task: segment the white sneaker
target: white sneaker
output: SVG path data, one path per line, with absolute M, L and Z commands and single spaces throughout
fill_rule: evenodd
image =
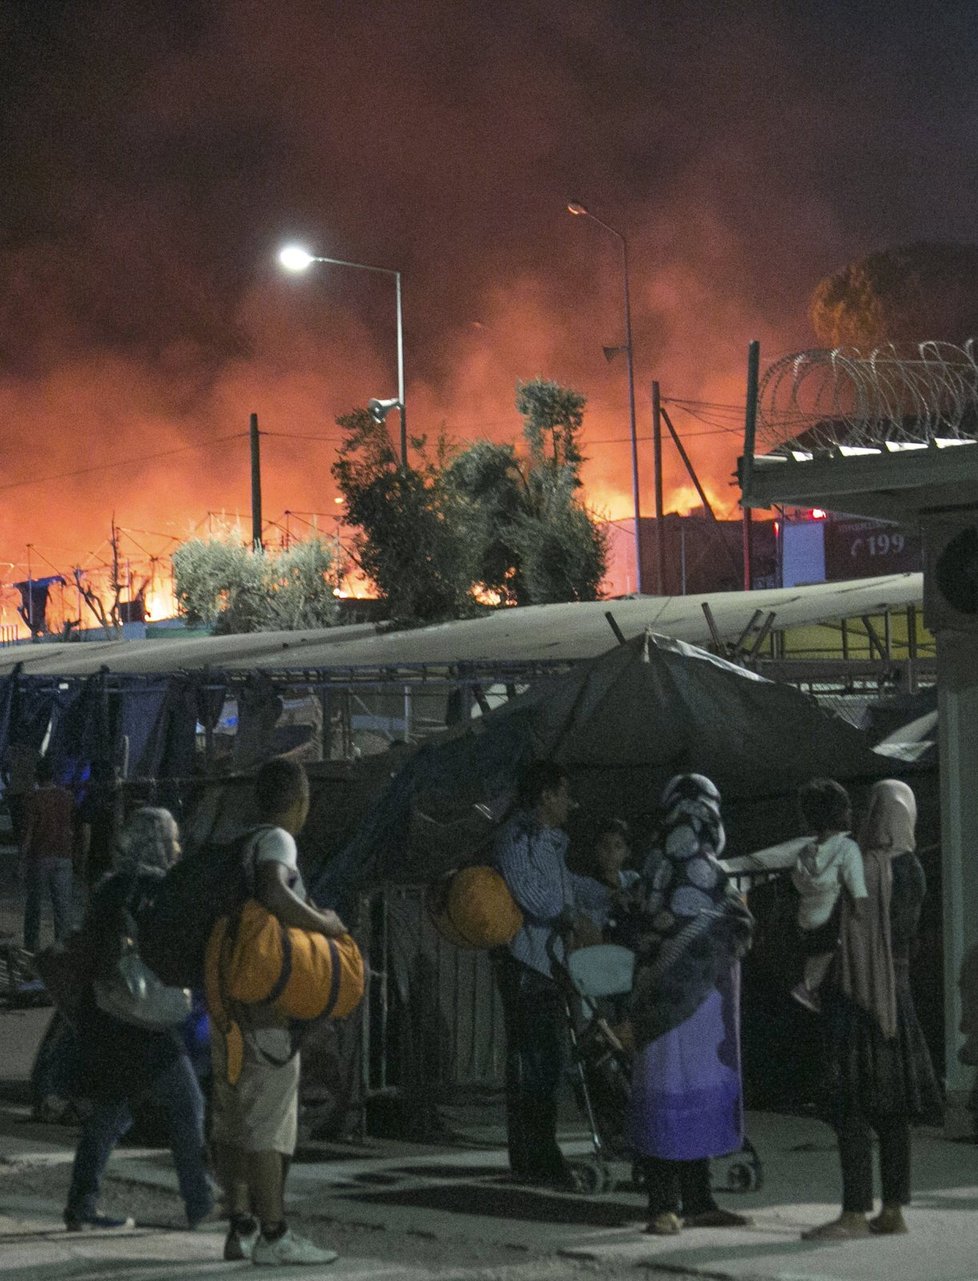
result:
M 325 1265 L 336 1261 L 339 1257 L 336 1251 L 320 1247 L 288 1228 L 282 1237 L 270 1242 L 260 1235 L 254 1246 L 251 1256 L 252 1262 L 258 1265 Z

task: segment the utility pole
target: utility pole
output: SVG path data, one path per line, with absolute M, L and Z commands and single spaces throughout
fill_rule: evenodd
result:
M 122 588 L 120 577 L 119 544 L 118 529 L 115 523 L 113 512 L 111 520 L 112 576 L 111 580 L 112 594 L 112 605 L 109 612 L 108 621 L 112 627 L 117 627 L 119 623 L 119 604 Z
M 251 495 L 252 517 L 252 546 L 255 551 L 263 548 L 262 533 L 261 485 L 260 451 L 258 421 L 258 413 L 251 413 L 250 419 Z
M 656 379 L 652 384 L 652 413 L 654 468 L 654 495 L 656 530 L 656 554 L 657 558 L 656 583 L 657 595 L 665 595 L 666 575 L 665 571 L 664 510 L 662 456 L 661 413 L 660 384 Z
M 692 463 L 666 409 L 661 407 L 660 412 L 687 472 L 690 477 L 713 528 L 725 550 L 730 556 L 735 574 L 739 571 L 740 567 L 733 549 L 724 537 L 719 521 Z
M 31 553 L 33 545 L 29 542 L 27 546 L 28 590 L 28 624 L 32 641 L 37 639 L 34 630 L 34 599 L 32 575 Z
M 751 468 L 753 459 L 758 402 L 759 368 L 759 340 L 751 340 L 748 350 L 748 365 L 745 420 L 745 468 Z M 752 510 L 746 503 L 743 507 L 743 584 L 745 592 L 752 590 Z

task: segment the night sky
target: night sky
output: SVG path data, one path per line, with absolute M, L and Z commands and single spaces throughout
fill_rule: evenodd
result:
M 614 236 L 565 210 L 573 198 L 628 237 L 639 435 L 649 437 L 649 380 L 659 377 L 666 398 L 742 404 L 748 340 L 761 340 L 762 368 L 781 353 L 812 345 L 806 302 L 819 278 L 871 250 L 919 239 L 972 240 L 977 232 L 978 16 L 974 6 L 753 0 L 749 4 L 583 0 L 330 2 L 326 0 L 5 0 L 0 6 L 0 247 L 1 579 L 24 577 L 28 542 L 35 574 L 103 558 L 112 514 L 144 550 L 158 553 L 214 512 L 248 513 L 247 415 L 258 412 L 264 440 L 265 517 L 332 511 L 336 415 L 396 391 L 393 284 L 388 277 L 322 265 L 291 278 L 274 261 L 280 244 L 298 240 L 315 253 L 402 270 L 410 429 L 510 441 L 518 435 L 514 382 L 542 374 L 584 391 L 588 497 L 604 514 L 626 517 L 631 505 L 625 361 L 606 363 L 600 347 L 623 341 L 620 251 Z M 675 407 L 670 412 L 717 503 L 731 509 L 739 424 L 736 412 Z M 693 502 L 677 459 L 667 454 L 670 507 Z M 643 508 L 652 511 L 651 446 L 641 441 Z

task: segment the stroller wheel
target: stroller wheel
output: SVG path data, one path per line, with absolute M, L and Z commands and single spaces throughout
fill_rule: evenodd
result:
M 737 1162 L 729 1167 L 727 1180 L 729 1189 L 737 1191 L 759 1190 L 761 1185 L 760 1171 L 753 1165 L 743 1162 Z
M 578 1172 L 580 1177 L 583 1191 L 585 1195 L 599 1195 L 608 1191 L 612 1185 L 612 1178 L 609 1170 L 602 1162 L 593 1161 L 578 1167 Z

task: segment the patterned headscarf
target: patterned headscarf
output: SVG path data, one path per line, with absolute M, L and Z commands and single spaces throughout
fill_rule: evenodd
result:
M 132 874 L 147 870 L 164 872 L 178 859 L 180 851 L 179 829 L 171 813 L 164 808 L 143 807 L 133 814 L 119 838 L 113 865 L 115 871 Z
M 720 813 L 720 794 L 713 782 L 701 774 L 674 776 L 666 786 L 661 799 L 663 818 L 656 840 L 646 859 L 643 874 L 647 885 L 646 911 L 652 913 L 654 926 L 664 939 L 677 933 L 683 925 L 704 912 L 713 912 L 726 893 L 727 874 L 716 860 L 726 841 Z M 707 920 L 702 920 L 698 928 L 707 929 Z
M 703 775 L 689 774 L 673 777 L 662 795 L 663 820 L 656 840 L 647 857 L 633 907 L 622 924 L 630 937 L 621 939 L 636 952 L 637 968 L 630 1010 L 638 1043 L 643 1046 L 690 1017 L 749 943 L 752 920 L 739 897 L 731 891 L 728 875 L 716 858 L 726 843 L 720 812 L 720 795 L 714 784 Z

